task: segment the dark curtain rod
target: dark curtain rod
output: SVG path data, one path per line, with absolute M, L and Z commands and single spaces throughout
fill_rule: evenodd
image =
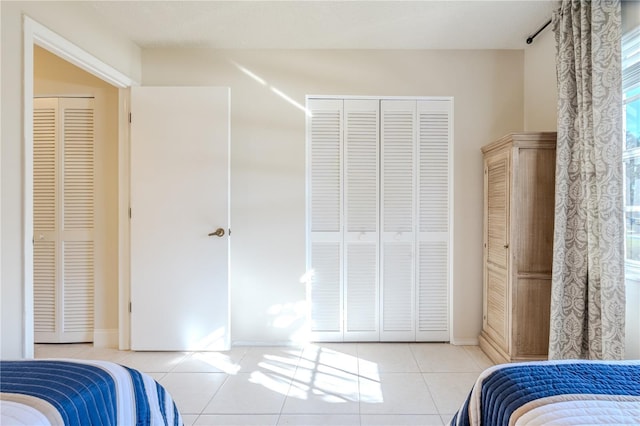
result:
M 536 36 L 546 28 L 552 21 L 550 18 L 540 29 L 532 35 L 527 38 L 526 42 L 527 44 L 531 44 Z

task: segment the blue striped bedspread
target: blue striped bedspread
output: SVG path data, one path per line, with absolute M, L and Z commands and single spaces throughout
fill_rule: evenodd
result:
M 182 426 L 182 418 L 169 393 L 151 377 L 137 370 L 106 361 L 58 359 L 37 360 L 0 361 L 0 425 L 127 425 L 151 425 Z
M 574 361 L 545 361 L 497 365 L 486 370 L 480 375 L 464 403 L 451 421 L 451 426 L 474 425 L 487 425 L 491 426 L 512 425 L 640 425 L 640 361 Z

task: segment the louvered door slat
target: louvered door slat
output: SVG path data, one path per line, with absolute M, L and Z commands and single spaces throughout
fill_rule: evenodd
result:
M 381 159 L 380 163 L 381 183 L 382 244 L 381 259 L 382 266 L 381 299 L 381 340 L 415 340 L 415 265 L 414 260 L 415 232 L 415 177 L 416 101 L 381 101 Z
M 64 230 L 90 230 L 94 228 L 94 135 L 93 130 L 94 124 L 93 109 L 81 108 L 64 108 L 63 128 L 64 148 L 63 157 L 64 179 Z
M 413 218 L 414 202 L 413 198 L 414 176 L 415 102 L 391 102 L 382 102 L 382 160 L 381 164 L 382 180 L 383 232 L 411 232 L 413 228 Z M 405 108 L 391 109 L 399 104 Z
M 347 232 L 377 232 L 378 218 L 378 101 L 345 101 L 345 150 L 346 160 L 345 164 L 346 210 L 346 226 Z
M 34 243 L 34 274 L 33 278 L 34 292 L 34 331 L 37 335 L 46 334 L 45 340 L 51 340 L 56 330 L 56 252 L 55 241 L 44 241 L 36 240 Z
M 448 313 L 448 246 L 446 241 L 440 242 L 422 242 L 418 244 L 419 257 L 418 262 L 418 286 L 417 309 L 418 316 L 417 325 L 417 336 L 420 340 L 445 341 L 449 340 Z
M 378 220 L 379 205 L 378 200 L 379 104 L 377 100 L 344 100 L 345 125 L 344 130 L 344 188 L 345 222 L 344 242 L 346 254 L 345 259 L 345 323 L 344 338 L 349 341 L 368 340 L 379 340 L 378 269 Z
M 449 340 L 449 273 L 450 183 L 451 113 L 451 102 L 433 101 L 419 101 L 418 106 L 418 132 L 417 141 L 418 163 L 418 180 L 417 185 L 418 207 L 417 259 L 418 263 L 416 283 L 417 299 L 417 323 L 416 336 L 418 340 L 445 341 Z
M 419 204 L 418 208 L 419 214 L 419 227 L 421 232 L 448 232 L 449 204 L 448 196 L 449 186 L 448 164 L 449 160 L 449 114 L 444 112 L 419 111 L 419 133 L 418 140 L 419 162 Z
M 57 271 L 57 182 L 56 168 L 58 143 L 58 104 L 57 99 L 34 99 L 33 126 L 33 236 L 34 240 L 33 253 L 33 286 L 34 308 L 34 342 L 58 342 L 57 299 L 56 289 Z
M 46 105 L 40 106 L 43 102 L 35 102 L 34 114 L 33 155 L 33 193 L 34 227 L 36 234 L 40 231 L 53 231 L 56 227 L 55 219 L 56 197 L 56 108 Z
M 333 100 L 315 100 L 308 104 L 311 115 L 307 118 L 308 158 L 308 203 L 309 238 L 307 266 L 313 272 L 309 288 L 310 294 L 310 316 L 312 336 L 317 340 L 342 340 L 343 307 L 342 300 L 343 285 L 342 268 L 342 184 L 343 102 Z
M 94 115 L 92 99 L 63 99 L 62 103 L 63 121 L 62 135 L 64 144 L 62 154 L 63 178 L 62 242 L 63 246 L 63 304 L 64 308 L 62 329 L 64 341 L 92 341 L 94 325 L 94 248 L 93 233 L 95 225 L 94 172 Z
M 342 103 L 331 102 L 327 105 L 318 105 L 318 109 L 311 105 L 313 115 L 309 120 L 310 154 L 311 211 L 310 218 L 312 232 L 341 232 L 341 188 L 342 182 L 341 178 L 342 120 Z M 327 109 L 319 109 L 323 106 Z
M 91 338 L 93 333 L 94 291 L 94 247 L 93 242 L 81 241 L 64 242 L 64 274 L 64 285 L 63 289 L 64 297 L 64 319 L 63 328 L 65 333 L 77 333 L 86 334 L 86 338 Z

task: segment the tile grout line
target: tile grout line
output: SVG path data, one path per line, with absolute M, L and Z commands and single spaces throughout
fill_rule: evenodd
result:
M 434 398 L 432 389 L 430 387 L 425 377 L 425 373 L 422 369 L 419 364 L 413 348 L 410 343 L 409 348 L 415 363 L 418 367 L 419 373 L 429 393 L 430 398 L 432 403 L 435 408 L 436 412 L 440 419 L 441 424 L 442 422 L 442 417 L 440 411 L 440 409 L 437 404 Z
M 360 359 L 360 343 L 356 343 L 356 351 L 357 369 L 358 391 L 358 425 L 362 426 L 362 401 L 361 388 Z
M 283 414 L 283 410 L 290 392 L 293 385 L 294 379 L 299 368 L 303 353 L 305 348 L 301 346 L 298 356 L 295 369 L 291 378 L 287 392 L 284 396 L 279 412 L 277 413 L 277 417 L 276 421 L 275 426 L 279 425 L 281 418 Z

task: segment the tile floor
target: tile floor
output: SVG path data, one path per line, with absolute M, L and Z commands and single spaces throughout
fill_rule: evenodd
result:
M 477 346 L 458 346 L 430 343 L 345 343 L 341 344 L 310 344 L 304 347 L 236 347 L 227 352 L 134 352 L 100 348 L 93 348 L 91 344 L 35 345 L 36 358 L 80 358 L 109 360 L 146 372 L 167 388 L 176 402 L 186 425 L 329 425 L 333 426 L 406 425 L 446 425 L 463 401 L 480 372 L 492 364 Z

